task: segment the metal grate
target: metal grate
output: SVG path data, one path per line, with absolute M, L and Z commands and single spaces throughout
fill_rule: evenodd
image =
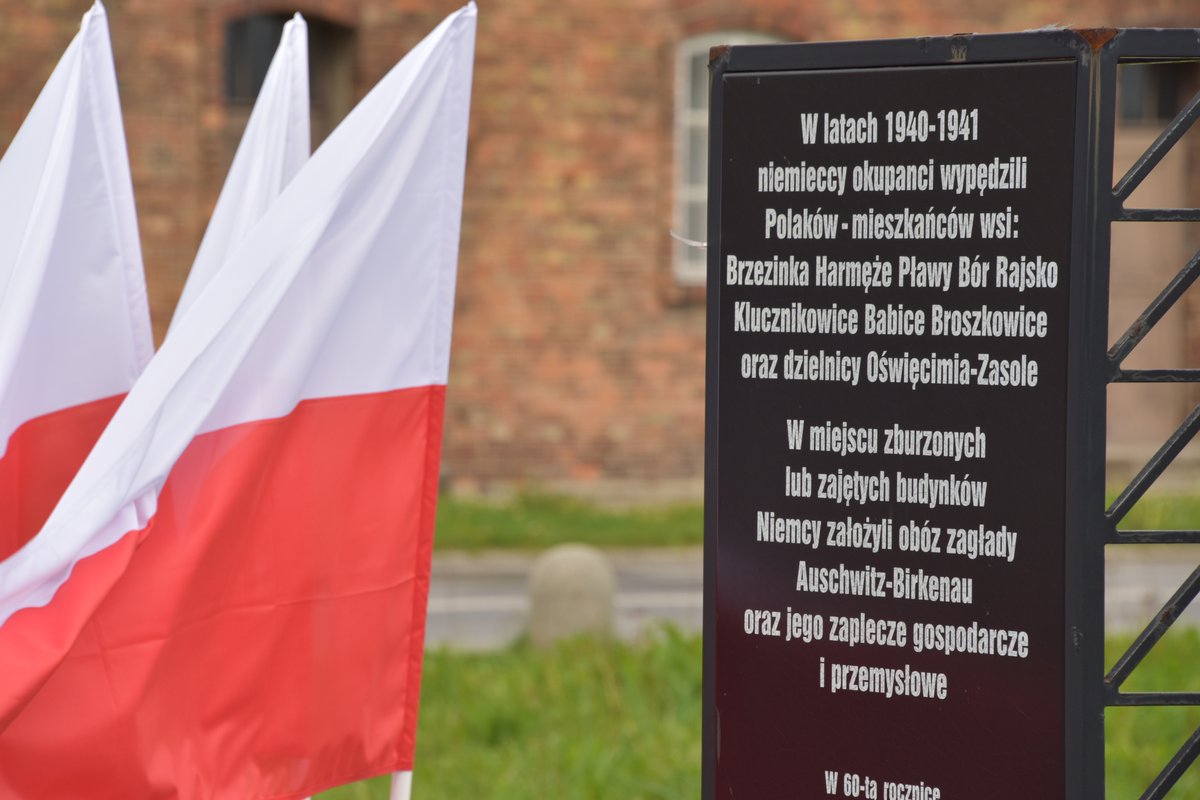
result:
M 1195 94 L 1149 147 L 1114 185 L 1111 179 L 1111 149 L 1096 160 L 1097 184 L 1113 187 L 1097 206 L 1095 253 L 1107 251 L 1109 224 L 1130 221 L 1175 222 L 1200 220 L 1199 208 L 1126 208 L 1127 200 L 1200 117 L 1200 93 Z M 1200 705 L 1200 692 L 1122 692 L 1125 682 L 1200 592 L 1200 567 L 1195 569 L 1103 678 L 1106 706 L 1167 706 Z M 1120 31 L 1100 50 L 1099 77 L 1093 102 L 1104 139 L 1112 143 L 1116 110 L 1114 99 L 1117 66 L 1127 62 L 1200 60 L 1200 45 L 1195 37 L 1180 36 L 1178 31 Z M 1142 468 L 1105 512 L 1105 544 L 1200 543 L 1199 530 L 1118 530 L 1117 525 L 1200 431 L 1200 408 L 1199 404 Z M 1107 383 L 1200 382 L 1200 369 L 1124 369 L 1124 361 L 1200 276 L 1200 252 L 1195 253 L 1106 353 Z M 1196 730 L 1171 759 L 1142 795 L 1143 800 L 1164 798 L 1200 754 L 1200 729 Z

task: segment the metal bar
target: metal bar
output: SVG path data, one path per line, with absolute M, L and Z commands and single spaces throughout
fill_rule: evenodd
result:
M 1091 50 L 1084 32 L 1061 29 L 1015 34 L 963 34 L 947 36 L 849 42 L 813 42 L 732 48 L 724 71 L 734 73 L 795 69 L 798 61 L 822 69 L 868 69 L 882 67 L 919 66 L 958 63 L 988 63 L 1077 58 L 1081 52 Z
M 1108 687 L 1118 689 L 1178 618 L 1200 591 L 1200 567 L 1197 567 L 1121 657 L 1105 677 L 1105 682 Z M 1118 698 L 1157 696 L 1142 693 L 1117 695 Z M 1147 703 L 1126 703 L 1118 702 L 1111 704 L 1122 705 L 1147 704 Z M 1200 702 L 1200 694 L 1193 694 L 1189 696 L 1197 698 L 1195 702 Z M 1148 703 L 1155 705 L 1171 705 L 1180 703 Z M 1171 695 L 1173 697 L 1189 695 Z
M 1146 208 L 1128 209 L 1121 208 L 1117 210 L 1114 217 L 1115 221 L 1183 222 L 1192 221 L 1200 221 L 1200 208 L 1177 208 L 1155 209 Z
M 1079 325 L 1069 337 L 1069 347 L 1079 347 L 1079 396 L 1071 398 L 1069 418 L 1076 418 L 1080 438 L 1068 464 L 1073 475 L 1067 484 L 1075 499 L 1068 506 L 1065 600 L 1067 634 L 1065 666 L 1067 767 L 1065 800 L 1095 800 L 1105 795 L 1104 660 L 1104 531 L 1108 529 L 1105 516 L 1106 386 L 1110 374 L 1106 355 L 1109 339 L 1110 262 L 1114 140 L 1116 108 L 1117 42 L 1123 34 L 1117 31 L 1111 38 L 1106 35 L 1089 37 L 1090 48 L 1080 53 L 1080 72 L 1085 72 L 1088 85 L 1086 126 L 1081 144 L 1087 163 L 1079 171 L 1085 192 L 1076 198 L 1086 222 L 1078 249 L 1083 268 L 1070 279 L 1083 289 L 1080 301 L 1071 307 L 1072 326 Z
M 1170 150 L 1190 128 L 1200 114 L 1200 93 L 1197 93 L 1166 127 L 1156 140 L 1142 155 L 1115 186 L 1113 192 L 1114 198 L 1122 204 Z
M 1127 530 L 1121 531 L 1113 530 L 1106 538 L 1106 543 L 1111 544 L 1200 544 L 1200 530 Z
M 1172 308 L 1175 303 L 1200 275 L 1200 251 L 1198 251 L 1151 303 L 1108 352 L 1108 358 L 1114 368 L 1118 367 L 1131 351 L 1136 347 L 1159 320 Z
M 1105 513 L 1107 518 L 1115 524 L 1125 517 L 1130 509 L 1200 430 L 1200 405 L 1198 405 L 1176 431 L 1152 457 Z
M 1143 693 L 1115 693 L 1110 699 L 1109 706 L 1118 707 L 1171 707 L 1200 705 L 1200 693 L 1194 692 L 1145 692 Z
M 1119 30 L 1117 39 L 1122 62 L 1151 59 L 1158 60 L 1195 60 L 1200 57 L 1200 43 L 1193 28 L 1170 29 L 1152 28 L 1126 28 Z
M 1124 57 L 1120 59 L 1121 65 L 1168 64 L 1178 64 L 1193 63 L 1198 59 L 1185 55 L 1167 55 L 1163 56 L 1136 56 Z
M 1200 727 L 1189 739 L 1172 758 L 1143 794 L 1140 800 L 1160 800 L 1165 797 L 1170 790 L 1188 769 L 1200 753 Z
M 1144 369 L 1140 370 L 1116 370 L 1110 379 L 1110 383 L 1189 383 L 1200 382 L 1200 369 Z

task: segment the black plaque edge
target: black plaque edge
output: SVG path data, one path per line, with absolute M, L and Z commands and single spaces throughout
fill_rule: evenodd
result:
M 710 84 L 708 220 L 706 331 L 704 533 L 703 561 L 702 694 L 702 797 L 706 800 L 714 800 L 716 762 L 720 741 L 715 689 L 715 668 L 716 646 L 715 623 L 717 580 L 718 494 L 719 460 L 718 456 L 720 317 L 721 285 L 719 264 L 721 205 L 721 166 L 723 147 L 723 77 L 727 67 L 729 48 L 714 48 L 710 68 Z
M 1071 287 L 1069 300 L 1066 512 L 1064 665 L 1066 800 L 1091 800 L 1105 797 L 1104 748 L 1104 532 L 1107 389 L 1107 327 L 1109 284 L 1110 224 L 1116 71 L 1117 59 L 1110 56 L 1112 39 L 1081 55 L 1077 76 Z
M 1077 60 L 1104 47 L 1118 31 L 1111 29 L 1081 29 L 1048 28 L 1021 33 L 989 34 L 958 34 L 950 36 L 839 42 L 809 42 L 728 47 L 723 72 L 789 71 L 811 69 L 858 69 L 915 66 L 947 66 L 972 63 L 1005 63 L 1060 59 Z

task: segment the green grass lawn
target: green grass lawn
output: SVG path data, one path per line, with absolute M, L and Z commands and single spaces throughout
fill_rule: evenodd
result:
M 1106 713 L 1106 737 L 1108 796 L 1114 800 L 1137 799 L 1169 759 L 1200 725 L 1200 707 L 1157 707 L 1135 708 L 1109 708 Z M 1200 691 L 1200 632 L 1195 629 L 1170 630 L 1121 688 L 1126 691 Z M 1182 800 L 1200 797 L 1200 764 L 1194 764 L 1168 796 Z M 1106 644 L 1106 660 L 1110 666 L 1129 644 L 1130 639 L 1110 637 Z
M 447 496 L 440 499 L 437 517 L 436 548 L 466 550 L 501 548 L 540 550 L 560 543 L 573 542 L 601 547 L 674 546 L 699 546 L 703 536 L 703 512 L 700 504 L 618 510 L 604 509 L 582 501 L 555 495 L 524 493 L 504 503 L 491 503 Z
M 1200 529 L 1200 495 L 1171 493 L 1145 495 L 1131 510 L 1119 526 L 1120 529 L 1151 530 Z M 1116 494 L 1111 494 L 1107 499 L 1109 504 L 1116 499 Z
M 582 639 L 544 653 L 523 645 L 493 654 L 430 653 L 426 660 L 414 793 L 415 800 L 543 800 L 622 800 L 699 798 L 701 659 L 700 638 L 670 632 L 642 646 L 604 645 Z M 1200 709 L 1110 709 L 1107 716 L 1109 799 L 1136 800 L 1177 747 L 1200 725 Z M 1173 633 L 1130 680 L 1127 690 L 1199 690 L 1200 632 L 1187 630 Z M 386 778 L 345 787 L 320 795 L 329 800 L 387 800 Z M 1184 800 L 1200 797 L 1200 766 L 1194 766 L 1170 796 Z M 1127 641 L 1109 641 L 1110 661 Z
M 700 638 L 670 633 L 640 647 L 578 640 L 544 653 L 523 645 L 493 654 L 427 653 L 413 795 L 420 800 L 448 799 L 579 800 L 602 798 L 670 800 L 699 797 L 701 661 Z M 356 784 L 320 795 L 343 800 L 387 800 L 387 779 Z

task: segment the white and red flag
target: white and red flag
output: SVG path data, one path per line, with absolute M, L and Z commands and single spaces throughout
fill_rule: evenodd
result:
M 0 568 L 0 797 L 224 798 L 286 800 L 364 777 L 412 768 L 460 223 L 476 13 L 473 4 L 449 17 L 380 82 L 304 166 L 214 275 L 135 385 L 38 535 Z
M 83 18 L 81 26 L 0 162 L 0 561 L 8 557 L 37 532 L 154 351 L 131 181 L 106 15 L 99 2 Z
M 235 155 L 177 305 L 171 325 L 173 329 L 235 248 L 263 215 L 311 154 L 307 25 L 298 12 L 284 26 L 279 44 L 269 66 Z

